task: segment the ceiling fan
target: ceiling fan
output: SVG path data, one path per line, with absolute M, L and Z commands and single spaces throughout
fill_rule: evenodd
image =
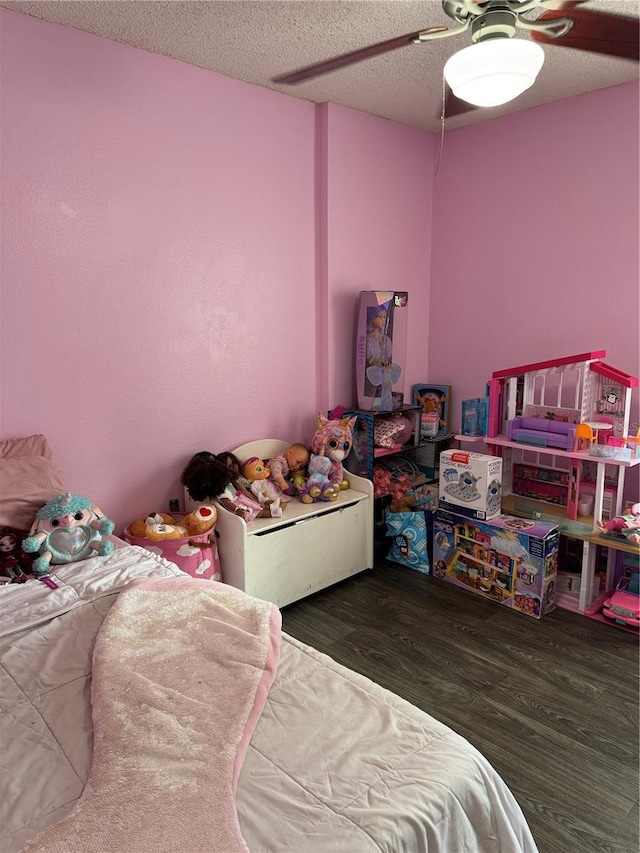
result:
M 544 62 L 544 52 L 540 45 L 549 44 L 639 61 L 639 22 L 636 18 L 619 16 L 580 8 L 587 0 L 442 0 L 443 11 L 457 24 L 454 28 L 436 26 L 387 40 L 274 77 L 273 82 L 284 84 L 296 84 L 402 47 L 455 36 L 470 31 L 472 44 L 453 55 L 445 64 L 443 72 L 448 88 L 444 116 L 458 115 L 479 107 L 497 106 L 514 99 L 532 85 Z M 518 29 L 529 33 L 529 39 L 513 38 Z M 536 19 L 523 17 L 530 12 L 542 12 Z

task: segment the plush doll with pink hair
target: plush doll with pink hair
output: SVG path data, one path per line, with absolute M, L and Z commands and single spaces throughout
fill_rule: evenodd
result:
M 599 522 L 598 526 L 601 532 L 613 534 L 617 534 L 626 538 L 631 542 L 635 544 L 640 544 L 640 502 L 634 504 L 630 507 L 629 512 L 615 517 L 605 522 Z

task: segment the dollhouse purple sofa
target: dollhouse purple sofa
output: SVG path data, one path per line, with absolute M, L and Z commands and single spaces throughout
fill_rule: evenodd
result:
M 573 450 L 576 428 L 576 424 L 533 417 L 518 417 L 508 421 L 507 428 L 507 438 L 511 441 L 538 446 L 558 448 L 569 452 Z

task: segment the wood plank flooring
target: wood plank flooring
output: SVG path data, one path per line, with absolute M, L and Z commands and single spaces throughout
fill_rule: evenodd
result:
M 512 611 L 441 580 L 380 559 L 373 570 L 283 609 L 283 630 L 412 702 L 468 739 L 489 759 L 518 799 L 541 853 L 638 853 L 640 849 L 639 818 L 639 641 L 635 635 L 558 608 L 540 621 Z

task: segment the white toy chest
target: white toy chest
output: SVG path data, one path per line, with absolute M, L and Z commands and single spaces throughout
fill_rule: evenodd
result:
M 337 501 L 306 504 L 293 498 L 280 518 L 257 518 L 249 523 L 218 504 L 219 552 L 224 581 L 256 597 L 268 600 L 282 607 L 365 570 L 373 567 L 373 484 L 368 479 L 346 472 L 351 485 L 348 490 L 341 491 Z M 246 444 L 233 451 L 241 462 L 252 456 L 269 459 L 285 451 L 290 442 L 267 439 Z M 185 503 L 188 511 L 196 507 L 185 490 Z

